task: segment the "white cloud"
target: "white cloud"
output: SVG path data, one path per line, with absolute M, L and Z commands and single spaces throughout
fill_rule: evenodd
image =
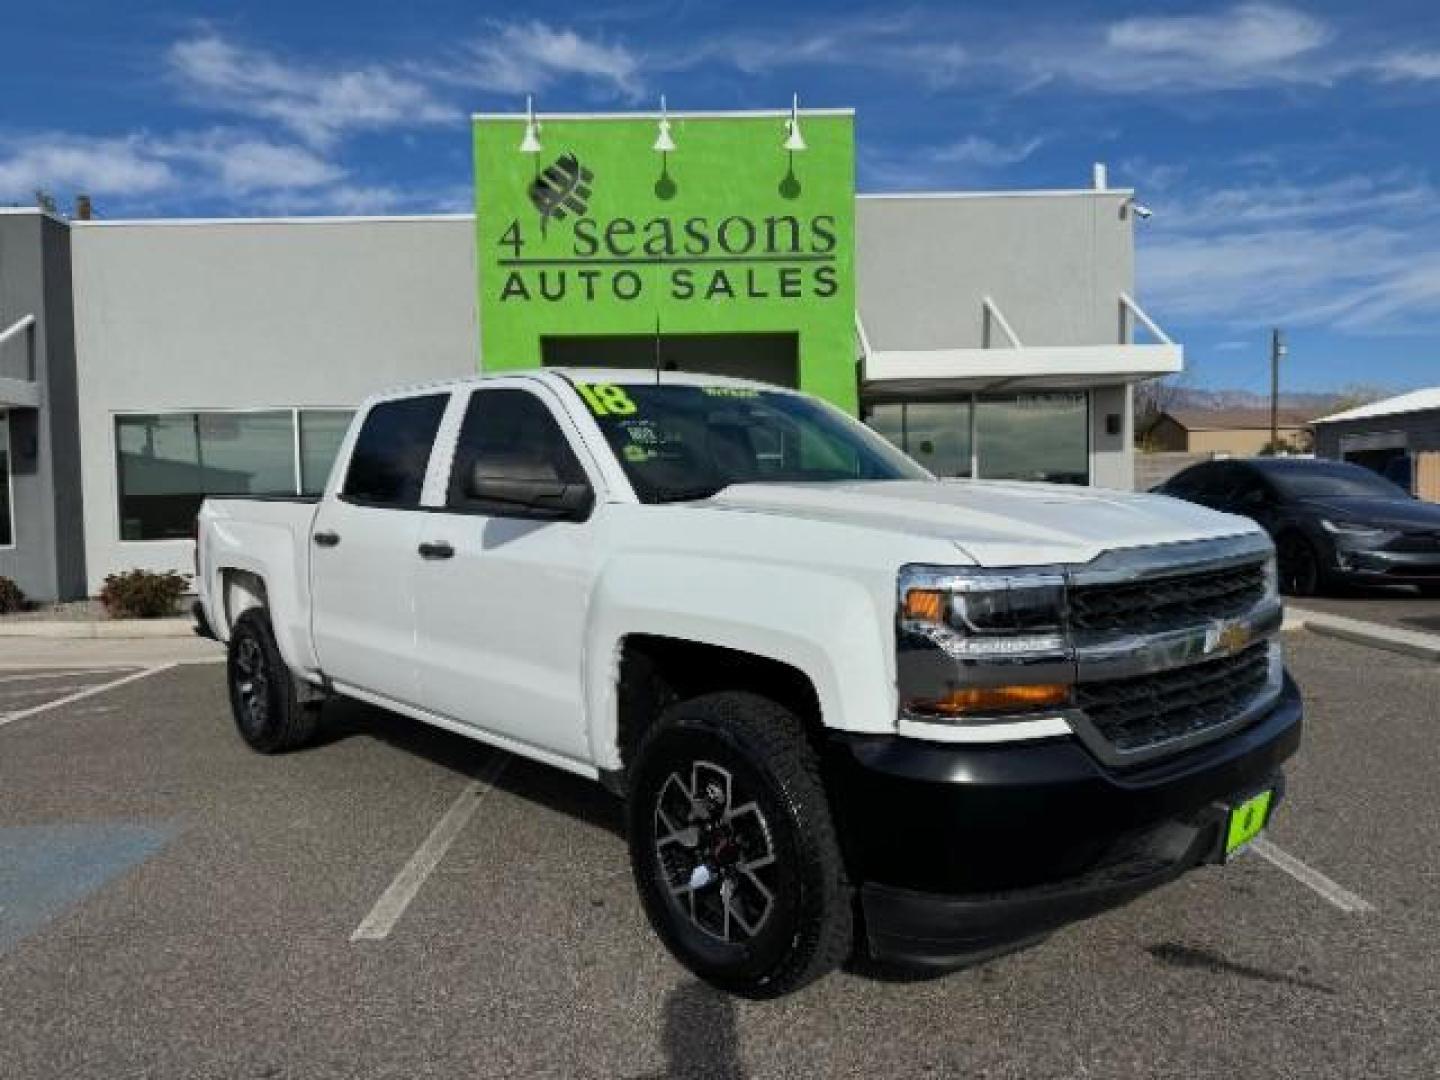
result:
M 254 136 L 221 130 L 183 136 L 153 143 L 153 152 L 161 158 L 186 163 L 208 173 L 218 189 L 228 195 L 242 195 L 256 191 L 313 187 L 338 182 L 344 175 L 344 169 L 304 146 L 271 142 Z
M 221 128 L 159 137 L 140 132 L 117 138 L 84 138 L 61 133 L 39 134 L 22 139 L 8 156 L 0 153 L 0 200 L 29 202 L 38 189 L 61 195 L 83 192 L 100 197 L 110 206 L 153 205 L 156 198 L 182 196 L 188 200 L 209 200 L 228 205 L 240 205 L 254 196 L 344 186 L 347 170 L 302 145 L 275 142 L 250 134 Z
M 1440 50 L 1396 52 L 1383 58 L 1375 64 L 1375 69 L 1382 79 L 1390 81 L 1400 81 L 1404 80 L 1427 81 L 1440 79 Z
M 1197 319 L 1237 328 L 1294 324 L 1376 332 L 1440 328 L 1440 192 L 1427 182 L 1403 175 L 1340 177 L 1307 185 L 1297 182 L 1253 183 L 1226 189 L 1155 198 L 1156 216 L 1140 235 L 1138 277 L 1148 307 L 1163 319 Z
M 332 69 L 286 62 L 263 50 L 241 47 L 211 32 L 175 43 L 167 53 L 168 66 L 181 85 L 196 95 L 199 103 L 254 118 L 277 121 L 314 145 L 327 145 L 349 132 L 454 122 L 460 119 L 459 111 L 438 99 L 426 84 L 377 65 Z
M 1004 144 L 980 136 L 969 136 L 961 140 L 933 150 L 933 157 L 940 162 L 968 165 L 990 168 L 1016 164 L 1030 157 L 1042 144 L 1044 140 L 1037 138 Z
M 1083 25 L 1045 32 L 1005 50 L 1000 61 L 1028 73 L 1035 82 L 1058 79 L 1096 90 L 1119 92 L 1165 92 L 1230 89 L 1282 83 L 1325 83 L 1342 73 L 1351 63 L 1324 52 L 1334 33 L 1326 23 L 1297 9 L 1269 3 L 1244 3 L 1210 14 L 1132 16 L 1099 27 Z
M 62 134 L 49 134 L 20 139 L 7 154 L 0 152 L 0 200 L 30 202 L 37 190 L 83 192 L 98 195 L 131 194 L 151 194 L 171 187 L 175 181 L 174 173 L 166 162 L 157 158 L 140 138 L 112 138 L 90 139 Z
M 859 151 L 861 183 L 864 190 L 885 191 L 914 191 L 952 189 L 993 182 L 997 173 L 1029 158 L 1046 141 L 1040 137 L 1004 142 L 973 135 L 948 143 L 931 147 L 871 147 L 862 145 Z
M 511 94 L 538 92 L 564 79 L 578 79 L 589 84 L 603 97 L 638 100 L 644 92 L 640 58 L 625 45 L 584 36 L 572 29 L 535 21 L 494 25 L 487 35 L 468 43 L 462 60 L 424 69 L 428 76 L 489 91 Z

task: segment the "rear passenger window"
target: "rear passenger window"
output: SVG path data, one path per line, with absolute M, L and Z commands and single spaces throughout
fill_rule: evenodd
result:
M 448 508 L 485 511 L 486 507 L 466 495 L 466 482 L 479 465 L 486 476 L 552 480 L 566 484 L 587 483 L 585 474 L 557 420 L 541 400 L 528 391 L 513 389 L 476 390 L 471 396 L 459 434 L 447 496 Z
M 418 506 L 434 439 L 448 400 L 447 393 L 382 402 L 368 412 L 356 441 L 341 494 L 347 499 L 371 505 L 400 508 Z

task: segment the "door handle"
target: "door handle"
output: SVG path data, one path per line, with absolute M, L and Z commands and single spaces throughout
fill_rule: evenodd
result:
M 316 545 L 321 547 L 330 548 L 337 546 L 341 539 L 338 533 L 331 531 L 321 531 L 313 534 L 313 540 Z
M 418 551 L 421 557 L 430 560 L 448 559 L 453 557 L 455 553 L 454 547 L 447 543 L 431 543 L 427 542 L 419 544 Z

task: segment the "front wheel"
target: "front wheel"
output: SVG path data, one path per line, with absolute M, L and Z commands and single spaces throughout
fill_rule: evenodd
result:
M 1324 577 L 1318 553 L 1312 544 L 1302 536 L 1292 533 L 1284 535 L 1277 547 L 1277 558 L 1280 590 L 1290 596 L 1307 597 L 1316 595 L 1323 585 Z
M 675 957 L 697 975 L 723 990 L 752 997 L 774 997 L 793 991 L 832 970 L 844 960 L 852 947 L 853 917 L 838 841 L 820 776 L 819 762 L 798 717 L 774 702 L 750 693 L 710 694 L 671 706 L 641 742 L 629 785 L 628 834 L 632 866 L 644 908 L 655 931 Z

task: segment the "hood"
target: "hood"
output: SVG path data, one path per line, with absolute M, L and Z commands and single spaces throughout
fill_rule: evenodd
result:
M 1041 483 L 955 480 L 951 481 L 885 481 L 797 484 L 744 484 L 731 486 L 698 506 L 802 518 L 948 540 L 980 566 L 1085 563 L 1109 550 L 1229 536 L 1258 531 L 1254 522 L 1163 496 Z
M 1440 505 L 1424 502 L 1417 499 L 1353 497 L 1334 497 L 1305 500 L 1304 505 L 1319 515 L 1364 525 L 1384 528 L 1440 531 Z

